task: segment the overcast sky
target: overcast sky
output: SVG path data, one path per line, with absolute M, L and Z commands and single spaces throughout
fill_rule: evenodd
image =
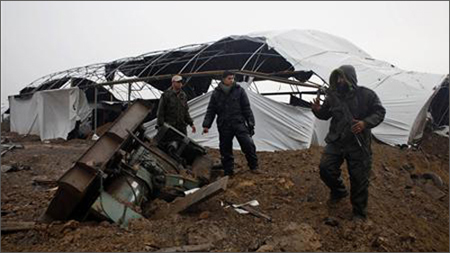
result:
M 17 94 L 19 90 L 38 78 L 51 73 L 89 64 L 104 62 L 157 50 L 172 48 L 189 44 L 214 41 L 226 36 L 244 34 L 259 31 L 283 29 L 315 29 L 345 38 L 364 50 L 375 58 L 387 61 L 403 69 L 442 74 L 449 73 L 449 2 L 256 2 L 205 2 L 1 2 L 1 102 L 5 103 L 9 95 Z

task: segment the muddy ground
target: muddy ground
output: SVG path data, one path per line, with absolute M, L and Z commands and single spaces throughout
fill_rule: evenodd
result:
M 448 138 L 427 134 L 420 149 L 402 149 L 377 143 L 373 144 L 374 159 L 369 202 L 369 221 L 365 223 L 351 222 L 351 206 L 348 198 L 335 208 L 329 208 L 326 203 L 329 191 L 320 180 L 318 166 L 322 151 L 322 147 L 313 147 L 307 150 L 275 152 L 258 152 L 263 175 L 255 175 L 247 172 L 243 155 L 236 151 L 237 175 L 229 181 L 227 190 L 195 207 L 186 213 L 174 215 L 166 219 L 135 220 L 127 229 L 107 222 L 85 221 L 55 222 L 26 231 L 1 234 L 1 251 L 154 251 L 175 246 L 211 243 L 210 251 L 442 251 L 449 252 L 449 153 Z M 24 138 L 10 133 L 4 133 L 10 140 L 24 145 L 24 149 L 15 149 L 2 157 L 1 165 L 16 165 L 25 169 L 14 172 L 1 172 L 1 198 L 2 222 L 13 221 L 36 221 L 45 210 L 54 193 L 53 185 L 36 185 L 32 183 L 36 177 L 57 180 L 93 142 L 84 140 L 54 141 L 45 144 L 33 137 Z M 270 216 L 273 222 L 247 214 L 243 215 L 229 208 L 223 208 L 220 203 L 224 200 L 241 203 L 257 199 L 260 204 L 256 209 Z M 433 172 L 442 179 L 443 185 L 421 177 L 422 173 Z M 214 157 L 218 158 L 218 150 L 209 150 Z M 347 172 L 344 168 L 345 183 L 349 185 Z M 325 218 L 331 218 L 331 224 L 325 224 Z

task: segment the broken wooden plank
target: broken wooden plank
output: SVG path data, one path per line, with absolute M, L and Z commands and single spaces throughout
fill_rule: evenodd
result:
M 272 221 L 271 217 L 255 209 L 254 208 L 247 205 L 242 206 L 238 207 L 240 208 L 247 211 L 252 214 L 258 217 L 261 217 L 267 219 L 268 221 Z
M 196 204 L 200 203 L 213 196 L 225 190 L 227 185 L 228 180 L 228 176 L 226 176 L 217 181 L 207 185 L 201 188 L 195 192 L 184 197 L 175 199 L 175 201 L 170 204 L 168 208 L 161 209 L 155 213 L 154 218 L 158 219 L 163 217 L 169 215 L 181 212 Z
M 201 252 L 210 251 L 210 250 L 213 246 L 213 244 L 211 243 L 205 243 L 207 244 L 193 245 L 187 245 L 175 247 L 165 248 L 157 250 L 156 252 Z
M 1 232 L 14 232 L 28 230 L 35 229 L 36 222 L 28 222 L 6 221 L 2 221 L 1 224 Z

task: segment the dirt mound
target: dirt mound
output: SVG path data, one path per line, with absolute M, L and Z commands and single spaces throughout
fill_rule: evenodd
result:
M 433 153 L 433 145 L 423 142 L 423 150 L 405 150 L 380 144 L 373 144 L 374 157 L 372 178 L 370 183 L 369 220 L 366 224 L 351 221 L 351 205 L 348 199 L 334 209 L 326 206 L 328 191 L 320 179 L 318 169 L 322 148 L 317 146 L 306 150 L 258 153 L 263 174 L 255 175 L 248 172 L 244 156 L 236 151 L 237 175 L 230 180 L 226 191 L 192 208 L 188 212 L 171 216 L 165 219 L 133 220 L 127 229 L 105 222 L 56 222 L 49 224 L 40 224 L 33 230 L 2 234 L 1 245 L 3 251 L 155 251 L 165 248 L 186 245 L 212 244 L 211 251 L 449 251 L 449 181 L 448 152 Z M 20 163 L 32 169 L 1 174 L 2 221 L 35 221 L 45 210 L 54 193 L 52 186 L 33 183 L 33 179 L 38 176 L 53 180 L 57 180 L 92 143 L 91 141 L 73 140 L 66 142 L 49 143 L 27 140 L 22 142 L 24 149 L 12 150 L 2 158 L 2 164 L 9 165 Z M 270 216 L 272 221 L 249 214 L 240 214 L 231 208 L 224 208 L 223 202 L 242 203 L 256 199 L 260 205 L 254 208 Z M 440 187 L 430 176 L 432 172 L 443 181 Z M 218 159 L 218 150 L 210 150 L 211 154 Z M 347 172 L 344 168 L 345 183 L 349 185 Z
M 424 133 L 423 137 L 420 144 L 420 148 L 428 155 L 432 156 L 436 156 L 437 158 L 448 159 L 449 151 L 449 138 L 436 134 L 432 133 L 431 130 L 427 129 Z

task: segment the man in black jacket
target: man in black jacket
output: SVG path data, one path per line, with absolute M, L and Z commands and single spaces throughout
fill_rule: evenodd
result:
M 207 110 L 203 123 L 203 133 L 207 134 L 217 114 L 217 125 L 219 133 L 220 149 L 222 163 L 225 175 L 233 175 L 234 171 L 233 142 L 233 138 L 236 137 L 247 160 L 250 171 L 259 175 L 258 162 L 255 145 L 251 137 L 254 133 L 255 121 L 250 105 L 248 97 L 244 89 L 234 82 L 234 74 L 225 70 L 222 80 L 213 92 L 209 102 Z
M 349 65 L 344 65 L 333 71 L 330 76 L 330 86 L 322 106 L 317 98 L 313 101 L 312 110 L 315 116 L 320 119 L 325 120 L 331 119 L 330 128 L 325 140 L 327 144 L 319 166 L 321 179 L 330 189 L 330 195 L 329 204 L 334 204 L 347 196 L 348 194 L 341 177 L 341 171 L 340 167 L 345 159 L 347 161 L 351 187 L 351 201 L 353 208 L 353 218 L 356 220 L 365 220 L 367 217 L 367 212 L 369 177 L 372 162 L 371 141 L 371 129 L 377 126 L 383 121 L 385 114 L 385 110 L 375 92 L 365 87 L 357 86 L 357 77 L 354 67 Z

